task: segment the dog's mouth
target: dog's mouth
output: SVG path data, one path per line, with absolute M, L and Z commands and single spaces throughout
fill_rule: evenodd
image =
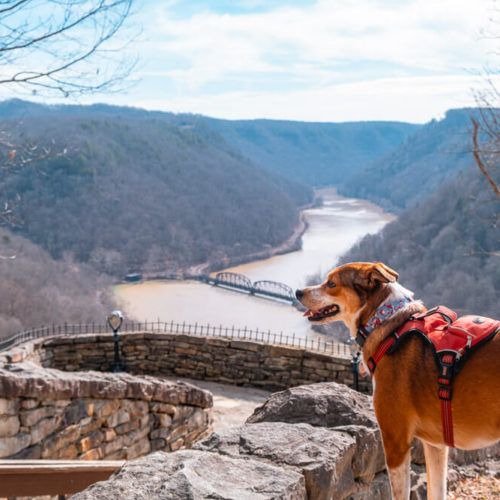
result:
M 317 321 L 321 320 L 325 318 L 332 317 L 336 315 L 340 312 L 340 308 L 337 304 L 332 304 L 316 311 L 309 309 L 303 315 L 308 318 L 309 321 Z

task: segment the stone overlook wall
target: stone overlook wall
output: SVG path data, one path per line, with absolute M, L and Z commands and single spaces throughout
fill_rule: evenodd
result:
M 200 337 L 177 334 L 153 333 L 123 333 L 121 337 L 122 353 L 128 372 L 139 374 L 179 376 L 239 385 L 248 385 L 275 391 L 305 384 L 333 381 L 352 386 L 354 381 L 349 360 L 328 354 L 290 346 L 274 345 L 252 341 L 231 339 L 220 337 Z M 113 344 L 111 335 L 92 335 L 47 339 L 42 345 L 41 365 L 67 371 L 84 370 L 108 371 L 113 360 Z M 366 379 L 360 381 L 360 391 L 371 392 L 371 382 Z
M 350 385 L 353 379 L 349 360 L 322 353 L 295 347 L 270 345 L 265 343 L 216 337 L 200 337 L 177 334 L 140 332 L 121 334 L 121 351 L 128 373 L 115 374 L 109 373 L 114 357 L 112 334 L 84 334 L 35 340 L 8 351 L 0 352 L 0 458 L 103 459 L 130 459 L 158 450 L 172 451 L 190 447 L 194 442 L 210 433 L 212 398 L 209 393 L 188 384 L 170 382 L 153 377 L 178 376 L 278 390 L 315 382 L 332 381 Z M 370 383 L 363 380 L 362 389 L 369 393 Z
M 371 408 L 371 398 L 340 384 L 327 383 L 297 387 L 271 395 L 265 404 L 257 409 L 244 425 L 216 433 L 195 445 L 193 449 L 167 454 L 159 452 L 126 464 L 108 480 L 94 485 L 74 496 L 74 500 L 106 500 L 117 497 L 113 492 L 119 492 L 123 498 L 154 498 L 159 500 L 212 499 L 217 498 L 263 500 L 276 499 L 299 500 L 385 500 L 391 497 L 380 436 Z M 146 478 L 155 477 L 154 483 Z
M 75 500 L 108 500 L 114 498 L 152 498 L 156 500 L 217 499 L 237 499 L 266 500 L 273 499 L 302 500 L 388 500 L 391 496 L 380 434 L 372 408 L 371 397 L 352 390 L 344 385 L 333 382 L 296 387 L 272 394 L 264 404 L 256 409 L 243 425 L 215 433 L 194 445 L 193 449 L 169 453 L 157 452 L 135 461 L 127 463 L 108 480 L 95 484 L 71 498 Z M 497 470 L 500 445 L 477 452 L 459 452 L 461 456 L 454 455 L 447 481 L 451 485 L 465 475 L 475 474 L 486 466 L 487 462 L 480 465 L 477 460 L 490 459 L 493 473 Z M 410 500 L 422 500 L 427 498 L 425 468 L 420 446 L 412 455 Z M 458 464 L 471 463 L 475 462 L 473 468 L 460 470 Z
M 157 380 L 152 377 L 138 377 L 123 373 L 119 374 L 87 372 L 66 373 L 38 365 L 43 360 L 45 366 L 52 353 L 43 349 L 43 341 L 36 341 L 8 352 L 0 353 L 0 458 L 21 459 L 131 459 L 156 450 L 172 451 L 191 446 L 197 440 L 211 433 L 212 417 L 212 397 L 210 393 L 188 384 Z

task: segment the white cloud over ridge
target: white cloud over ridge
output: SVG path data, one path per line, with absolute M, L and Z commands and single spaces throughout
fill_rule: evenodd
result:
M 181 113 L 197 113 L 215 117 L 231 119 L 248 119 L 267 118 L 291 120 L 329 122 L 379 120 L 404 121 L 418 123 L 424 123 L 433 118 L 442 116 L 448 109 L 474 105 L 471 89 L 480 86 L 481 82 L 478 78 L 459 75 L 444 75 L 439 77 L 393 78 L 322 87 L 318 89 L 284 92 L 247 92 L 243 91 L 229 92 L 211 96 L 196 94 L 165 99 L 143 99 L 135 104 L 146 109 L 161 109 Z
M 495 66 L 493 55 L 499 41 L 480 36 L 481 30 L 488 27 L 496 0 L 280 0 L 275 2 L 260 0 L 142 0 L 143 4 L 138 19 L 144 26 L 144 40 L 136 46 L 141 59 L 140 83 L 126 95 L 94 96 L 84 101 L 103 101 L 180 112 L 199 113 L 228 118 L 255 118 L 259 117 L 319 121 L 386 119 L 423 122 L 440 115 L 448 108 L 474 105 L 472 89 L 483 85 L 478 75 L 486 65 Z
M 150 39 L 143 52 L 148 54 L 149 62 L 144 69 L 143 78 L 168 87 L 168 91 L 139 99 L 139 103 L 151 107 L 167 107 L 172 110 L 196 112 L 231 118 L 271 117 L 315 120 L 391 118 L 424 121 L 450 107 L 472 105 L 471 88 L 478 83 L 474 76 L 487 64 L 494 42 L 480 37 L 480 30 L 487 26 L 492 4 L 491 0 L 406 0 L 319 0 L 311 5 L 279 7 L 265 11 L 238 13 L 217 12 L 207 7 L 186 17 L 171 14 L 171 7 L 155 4 L 155 27 L 148 32 Z

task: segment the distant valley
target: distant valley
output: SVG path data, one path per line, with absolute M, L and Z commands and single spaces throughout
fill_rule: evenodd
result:
M 344 258 L 383 260 L 400 270 L 402 279 L 427 301 L 436 302 L 452 269 L 460 268 L 466 277 L 474 272 L 485 273 L 483 289 L 490 299 L 480 300 L 476 312 L 491 311 L 499 292 L 498 241 L 488 226 L 499 211 L 487 212 L 487 222 L 475 214 L 484 210 L 478 200 L 484 191 L 483 180 L 473 166 L 470 150 L 470 116 L 473 110 L 451 110 L 444 119 L 420 125 L 393 122 L 309 123 L 264 120 L 238 121 L 218 120 L 197 115 L 183 115 L 101 105 L 88 106 L 42 106 L 21 100 L 0 102 L 0 128 L 5 139 L 0 151 L 5 160 L 13 143 L 17 149 L 17 158 L 31 154 L 33 160 L 3 170 L 0 180 L 0 195 L 3 206 L 12 207 L 12 215 L 4 220 L 5 228 L 43 248 L 53 260 L 88 266 L 94 272 L 119 277 L 130 271 L 175 272 L 203 262 L 235 259 L 279 245 L 289 237 L 298 225 L 300 208 L 313 202 L 313 187 L 334 185 L 344 195 L 366 198 L 402 215 L 379 235 L 366 238 Z M 454 286 L 447 305 L 465 309 L 476 305 Z M 0 312 L 5 318 L 21 316 L 15 309 Z M 466 245 L 460 242 L 459 227 L 465 228 Z M 109 306 L 108 299 L 101 298 L 102 312 Z M 37 159 L 37 151 L 50 151 Z
M 190 115 L 179 115 L 105 106 L 41 106 L 19 101 L 8 101 L 0 105 L 0 117 L 13 142 L 49 146 L 56 152 L 65 151 L 63 155 L 33 162 L 2 180 L 2 193 L 6 202 L 19 198 L 15 231 L 40 245 L 58 259 L 66 252 L 104 272 L 118 276 L 133 270 L 159 270 L 172 271 L 209 260 L 246 255 L 279 244 L 292 234 L 298 222 L 299 208 L 313 201 L 312 186 L 335 184 L 342 178 L 363 168 L 402 143 L 416 126 L 398 123 L 315 124 L 265 121 L 231 122 Z

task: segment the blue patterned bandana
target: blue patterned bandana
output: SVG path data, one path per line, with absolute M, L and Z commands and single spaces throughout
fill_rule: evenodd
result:
M 396 312 L 404 308 L 408 304 L 413 301 L 410 297 L 405 297 L 395 302 L 384 304 L 377 309 L 374 314 L 362 329 L 368 334 L 372 333 L 375 329 L 379 327 L 386 321 L 396 314 Z

